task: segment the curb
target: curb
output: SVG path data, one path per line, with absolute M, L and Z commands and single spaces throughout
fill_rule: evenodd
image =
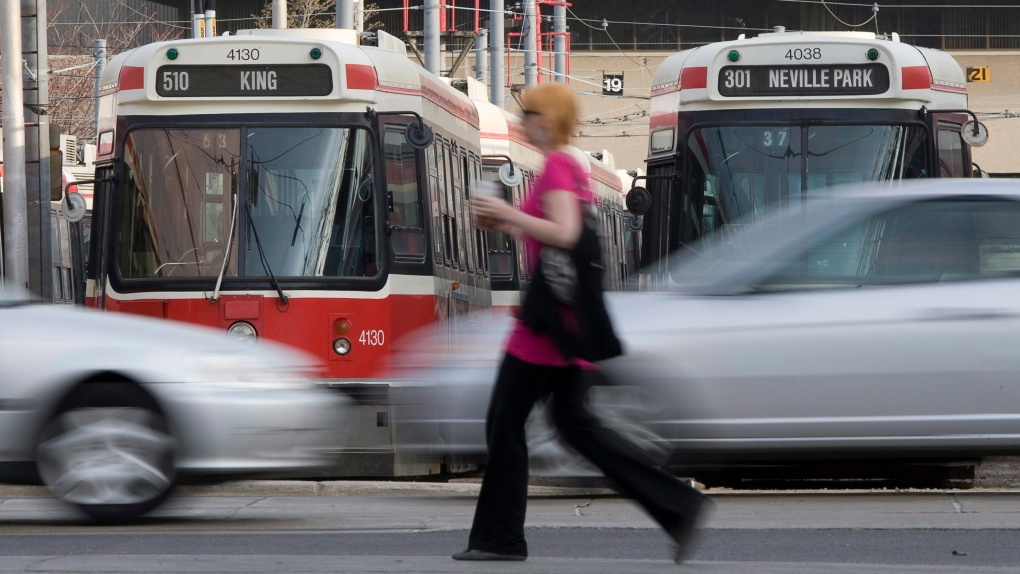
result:
M 279 480 L 248 480 L 227 482 L 211 485 L 183 485 L 176 488 L 173 495 L 182 497 L 477 497 L 481 486 L 479 482 L 464 483 L 367 481 L 351 480 L 319 481 Z M 995 496 L 1020 494 L 1020 490 L 1011 488 L 1005 489 L 982 488 L 962 489 L 898 489 L 824 490 L 736 490 L 721 488 L 702 490 L 712 496 L 742 497 L 767 496 L 853 496 L 938 495 L 972 495 Z M 529 498 L 569 498 L 619 496 L 613 489 L 595 487 L 566 487 L 533 485 L 528 488 Z M 0 484 L 0 499 L 37 498 L 53 498 L 45 486 L 11 485 Z
M 181 497 L 351 497 L 355 496 L 404 497 L 476 497 L 480 490 L 480 483 L 391 482 L 385 481 L 344 481 L 249 480 L 228 482 L 211 485 L 182 485 L 175 489 L 174 496 Z M 529 486 L 528 497 L 591 497 L 617 495 L 613 490 L 606 488 L 589 488 L 538 486 Z M 51 492 L 45 486 L 0 485 L 0 498 L 52 498 Z

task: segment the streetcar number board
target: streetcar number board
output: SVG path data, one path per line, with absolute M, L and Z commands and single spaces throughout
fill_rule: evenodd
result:
M 741 66 L 726 66 L 719 71 L 718 87 L 721 96 L 731 97 L 817 96 L 833 95 L 848 96 L 881 94 L 889 91 L 890 83 L 888 69 L 880 64 L 848 65 L 811 65 Z
M 161 66 L 156 71 L 156 94 L 165 97 L 205 97 L 326 96 L 333 92 L 333 74 L 331 68 L 324 64 L 303 64 L 293 65 L 282 64 L 278 65 L 231 65 Z

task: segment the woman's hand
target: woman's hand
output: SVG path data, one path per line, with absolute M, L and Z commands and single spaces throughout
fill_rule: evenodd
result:
M 573 192 L 564 190 L 551 190 L 544 195 L 543 208 L 546 218 L 530 216 L 512 206 L 501 199 L 482 196 L 475 197 L 470 200 L 470 206 L 477 225 L 487 229 L 492 229 L 518 236 L 523 233 L 546 245 L 568 249 L 572 248 L 577 242 L 582 232 L 583 223 L 578 198 Z
M 515 215 L 516 209 L 503 200 L 498 198 L 483 196 L 478 196 L 470 199 L 469 202 L 472 213 L 478 218 L 493 223 L 485 227 L 494 227 L 496 224 L 505 223 Z

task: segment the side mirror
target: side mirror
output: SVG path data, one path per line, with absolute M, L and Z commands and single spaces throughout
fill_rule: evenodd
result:
M 649 191 L 643 187 L 634 187 L 626 195 L 625 201 L 628 211 L 633 215 L 640 216 L 645 214 L 651 208 L 652 199 Z
M 961 128 L 961 135 L 963 140 L 972 147 L 980 147 L 986 144 L 989 138 L 989 134 L 986 127 L 980 122 L 968 121 Z
M 412 147 L 416 149 L 424 149 L 433 143 L 433 131 L 423 122 L 416 122 L 408 125 L 405 131 L 405 138 Z
M 87 207 L 85 199 L 77 192 L 71 192 L 66 194 L 64 201 L 61 202 L 61 211 L 65 218 L 71 223 L 75 223 L 83 219 L 86 213 Z
M 631 215 L 626 219 L 627 223 L 628 230 L 632 232 L 640 232 L 643 227 L 643 216 Z
M 509 162 L 501 166 L 498 171 L 498 175 L 501 182 L 508 187 L 515 187 L 523 182 L 523 170 Z

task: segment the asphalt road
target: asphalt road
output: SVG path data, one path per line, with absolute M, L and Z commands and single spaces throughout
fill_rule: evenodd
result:
M 614 498 L 535 498 L 529 504 L 529 560 L 524 563 L 457 563 L 447 556 L 465 545 L 474 503 L 472 497 L 372 497 L 350 496 L 294 497 L 179 497 L 140 522 L 118 526 L 94 526 L 75 511 L 47 498 L 0 499 L 0 572 L 468 572 L 749 572 L 1020 572 L 1020 493 L 933 492 L 929 493 L 781 494 L 716 494 L 717 509 L 708 521 L 701 547 L 690 564 L 680 567 L 669 562 L 669 542 L 640 511 L 628 502 Z

